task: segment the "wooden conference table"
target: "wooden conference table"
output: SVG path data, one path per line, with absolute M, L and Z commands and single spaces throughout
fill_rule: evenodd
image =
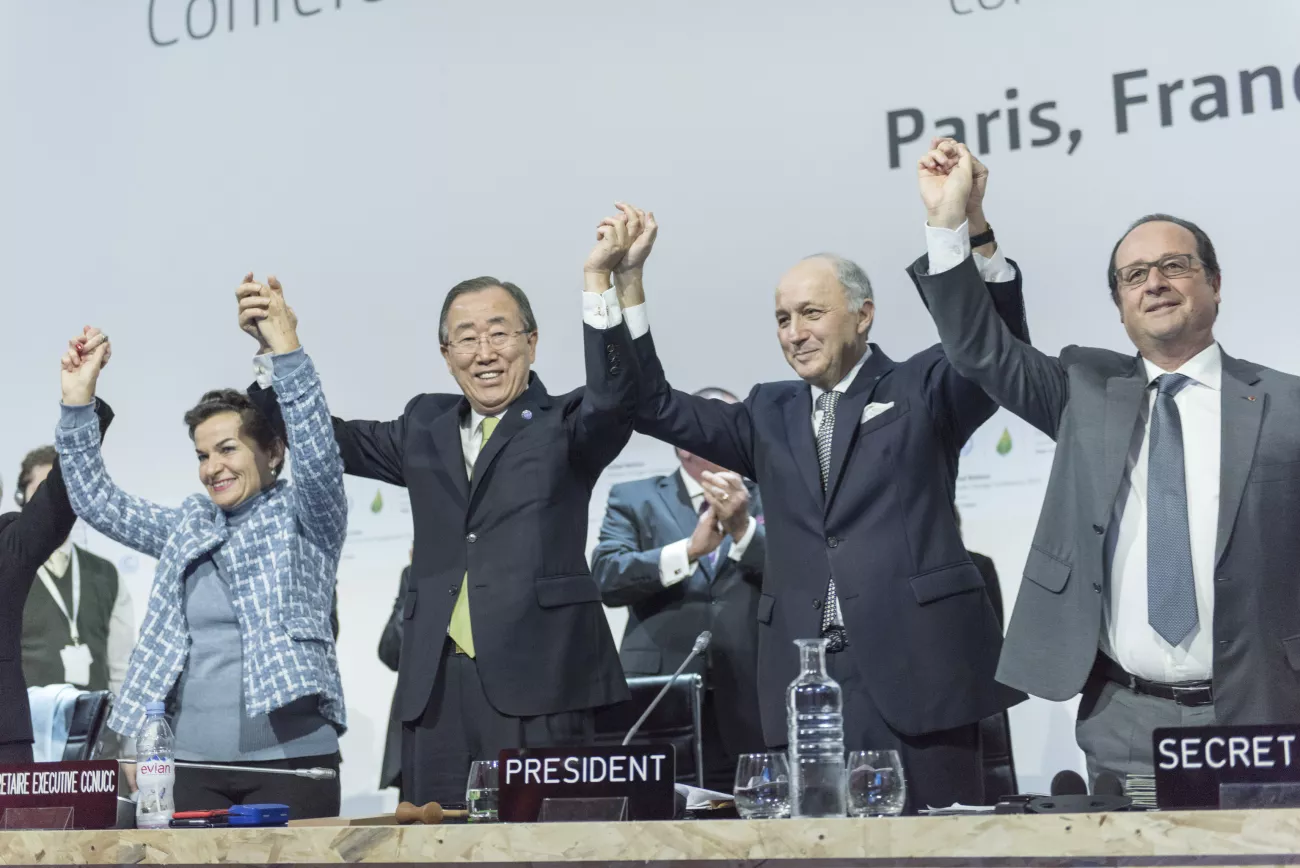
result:
M 0 832 L 0 865 L 329 865 L 359 861 L 372 865 L 478 863 L 501 865 L 559 866 L 571 863 L 614 865 L 794 868 L 798 866 L 1148 866 L 1300 866 L 1300 810 L 1277 810 L 1049 815 L 953 816 L 932 818 L 527 824 L 324 827 L 158 831 Z

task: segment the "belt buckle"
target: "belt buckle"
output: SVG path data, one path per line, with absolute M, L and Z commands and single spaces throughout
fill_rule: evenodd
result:
M 1193 687 L 1176 685 L 1170 685 L 1175 703 L 1185 707 L 1201 707 L 1213 704 L 1212 686 L 1197 686 Z

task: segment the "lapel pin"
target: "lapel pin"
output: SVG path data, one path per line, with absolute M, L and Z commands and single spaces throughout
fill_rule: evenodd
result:
M 1250 396 L 1247 396 L 1247 400 L 1253 402 L 1257 400 L 1256 396 L 1252 395 L 1248 395 Z
M 533 415 L 532 411 L 526 409 L 522 411 L 521 417 L 526 421 L 532 419 Z M 1251 400 L 1254 400 L 1252 396 Z

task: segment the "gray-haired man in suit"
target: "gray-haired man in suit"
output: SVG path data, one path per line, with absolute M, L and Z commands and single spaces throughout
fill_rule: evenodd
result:
M 996 315 L 970 257 L 964 206 L 978 164 L 963 145 L 941 140 L 919 163 L 920 185 L 928 213 L 928 256 L 912 269 L 953 365 L 1003 405 L 1058 441 L 1051 478 L 997 673 L 998 680 L 1055 701 L 1083 693 L 1076 733 L 1094 779 L 1098 773 L 1152 773 L 1152 732 L 1157 726 L 1290 723 L 1300 719 L 1300 596 L 1296 590 L 1300 546 L 1295 530 L 1300 501 L 1300 379 L 1226 355 L 1212 336 L 1220 302 L 1221 274 L 1213 244 L 1196 224 L 1166 215 L 1144 216 L 1115 244 L 1108 267 L 1110 294 L 1137 355 L 1071 345 L 1054 359 L 1015 338 Z
M 613 485 L 592 564 L 606 606 L 628 606 L 628 619 L 619 655 L 627 676 L 671 674 L 687 658 L 700 631 L 712 631 L 712 642 L 695 670 L 705 674 L 707 690 L 702 716 L 705 786 L 730 793 L 740 754 L 764 751 L 757 687 L 757 612 L 766 547 L 759 493 L 740 476 L 685 450 L 676 449 L 681 468 L 668 475 Z M 706 388 L 693 394 L 731 404 L 739 399 L 722 389 Z

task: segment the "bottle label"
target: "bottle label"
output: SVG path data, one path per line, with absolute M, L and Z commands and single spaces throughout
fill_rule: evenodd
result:
M 138 777 L 155 776 L 169 776 L 174 774 L 174 765 L 170 760 L 166 760 L 155 757 L 146 762 L 138 763 L 137 772 Z

